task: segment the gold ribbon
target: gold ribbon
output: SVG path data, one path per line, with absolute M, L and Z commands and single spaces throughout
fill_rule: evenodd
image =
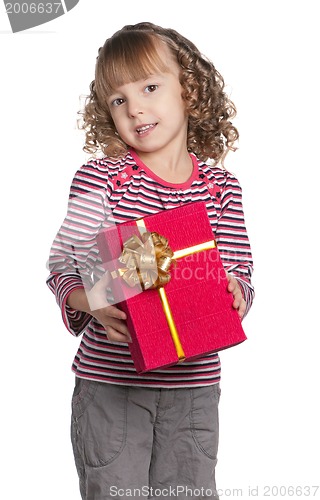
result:
M 124 243 L 122 253 L 119 260 L 125 266 L 111 273 L 113 278 L 121 276 L 130 287 L 133 287 L 140 283 L 143 290 L 151 288 L 158 288 L 167 284 L 171 278 L 169 270 L 173 261 L 173 253 L 168 244 L 168 240 L 164 237 L 155 232 L 150 232 L 146 231 L 141 235 L 141 239 L 135 235 L 131 237 Z
M 185 359 L 185 355 L 175 323 L 164 286 L 169 282 L 171 277 L 169 271 L 171 266 L 177 259 L 182 258 L 195 253 L 215 248 L 216 244 L 215 240 L 210 240 L 204 243 L 173 252 L 168 244 L 168 240 L 164 237 L 155 232 L 148 232 L 143 219 L 139 219 L 135 221 L 138 227 L 146 230 L 141 235 L 141 239 L 135 235 L 128 239 L 124 244 L 124 248 L 119 260 L 125 267 L 111 273 L 112 277 L 122 276 L 128 285 L 132 287 L 139 283 L 144 291 L 149 288 L 156 288 L 158 292 L 179 360 L 181 362 Z

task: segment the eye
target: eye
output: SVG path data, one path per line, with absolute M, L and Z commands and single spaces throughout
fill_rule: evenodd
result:
M 111 106 L 115 106 L 116 107 L 121 105 L 122 103 L 123 105 L 124 99 L 122 98 L 115 98 L 117 99 L 113 99 L 111 102 Z
M 145 89 L 145 90 L 147 93 L 151 93 L 158 89 L 158 85 L 154 84 L 150 84 L 152 85 L 148 85 Z

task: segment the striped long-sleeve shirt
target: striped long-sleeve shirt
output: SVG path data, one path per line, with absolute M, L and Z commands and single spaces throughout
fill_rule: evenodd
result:
M 223 264 L 226 270 L 237 278 L 246 302 L 246 315 L 251 305 L 255 293 L 251 284 L 252 258 L 243 214 L 241 188 L 237 179 L 226 170 L 206 164 L 192 155 L 193 173 L 186 182 L 178 184 L 169 183 L 156 175 L 139 159 L 134 151 L 130 151 L 124 158 L 117 160 L 106 158 L 90 160 L 77 171 L 71 185 L 67 215 L 53 243 L 49 261 L 50 275 L 47 282 L 61 309 L 64 325 L 75 336 L 83 335 L 72 366 L 75 376 L 114 384 L 172 388 L 210 385 L 220 381 L 220 360 L 217 353 L 206 355 L 196 360 L 142 374 L 136 373 L 127 343 L 109 342 L 101 324 L 90 315 L 70 308 L 67 304 L 68 295 L 77 288 L 89 287 L 101 277 L 104 272 L 96 242 L 97 233 L 113 224 L 119 224 L 129 219 L 135 219 L 196 201 L 204 201 Z

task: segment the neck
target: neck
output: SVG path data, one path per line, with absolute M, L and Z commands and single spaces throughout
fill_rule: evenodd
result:
M 143 163 L 158 176 L 169 182 L 178 183 L 187 181 L 193 170 L 193 163 L 187 150 L 185 147 L 171 153 L 166 152 L 156 153 L 147 153 L 139 151 L 135 151 Z

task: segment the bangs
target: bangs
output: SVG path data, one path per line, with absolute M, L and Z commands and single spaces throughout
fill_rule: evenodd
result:
M 119 87 L 127 83 L 137 81 L 146 78 L 150 75 L 157 72 L 168 72 L 169 70 L 167 66 L 158 53 L 158 51 L 161 41 L 150 33 L 133 31 L 122 32 L 107 40 L 105 44 L 100 50 L 96 69 L 96 84 L 97 88 L 103 89 L 105 95 L 110 95 Z

